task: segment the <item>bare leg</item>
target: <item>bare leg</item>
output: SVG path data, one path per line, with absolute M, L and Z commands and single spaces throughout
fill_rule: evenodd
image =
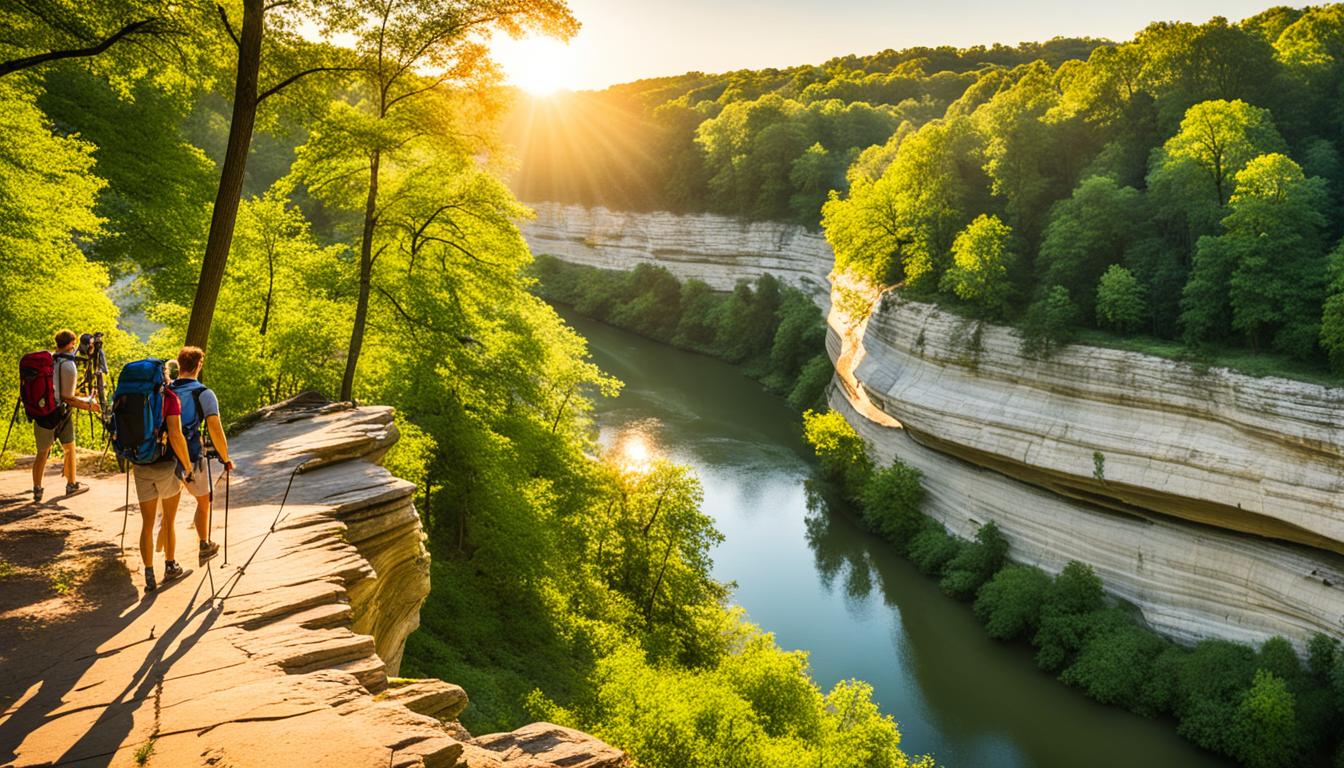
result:
M 180 493 L 163 498 L 163 513 L 159 536 L 159 543 L 164 552 L 165 560 L 171 561 L 175 559 L 175 535 L 174 524 L 175 516 L 180 500 Z
M 32 469 L 33 483 L 34 488 L 43 487 L 42 478 L 48 459 L 50 448 L 46 451 L 40 452 L 36 455 Z
M 144 566 L 148 568 L 153 567 L 154 547 L 154 540 L 153 531 L 156 513 L 157 499 L 139 503 L 142 520 L 142 528 L 139 543 L 139 548 Z
M 209 540 L 209 518 L 211 505 L 209 494 L 195 497 L 197 505 L 194 521 L 195 528 L 198 535 L 199 541 L 204 542 Z
M 76 480 L 76 459 L 75 442 L 62 445 L 64 460 L 64 474 L 66 478 L 67 484 L 73 485 Z

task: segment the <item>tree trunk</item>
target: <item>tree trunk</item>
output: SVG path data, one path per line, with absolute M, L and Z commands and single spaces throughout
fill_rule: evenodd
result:
M 224 275 L 238 210 L 257 107 L 257 93 L 265 11 L 263 0 L 243 0 L 244 13 L 240 30 L 233 109 L 227 146 L 200 275 L 187 331 L 186 343 L 204 349 L 207 345 L 213 314 Z
M 267 334 L 272 305 L 274 285 L 275 269 L 274 251 L 271 247 L 268 251 L 268 286 L 266 296 L 263 317 L 259 329 L 259 334 L 263 339 L 263 349 L 264 347 L 264 338 Z
M 357 305 L 340 396 L 340 401 L 351 401 L 355 376 L 362 345 L 366 322 L 373 263 L 372 243 L 376 222 L 376 213 L 380 151 L 375 148 L 370 157 L 370 179 L 364 219 L 360 256 L 360 281 Z

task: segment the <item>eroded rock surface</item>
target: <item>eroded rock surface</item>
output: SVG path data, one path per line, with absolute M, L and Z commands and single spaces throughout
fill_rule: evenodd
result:
M 878 292 L 836 275 L 835 301 L 813 294 L 829 317 L 828 351 L 838 371 L 830 402 L 868 439 L 880 461 L 897 457 L 923 470 L 930 497 L 925 510 L 964 537 L 994 519 L 1012 543 L 1011 557 L 1056 571 L 1072 558 L 1093 565 L 1111 592 L 1138 605 L 1155 628 L 1180 640 L 1221 637 L 1254 643 L 1279 633 L 1300 645 L 1314 632 L 1344 633 L 1344 391 L 1279 379 L 1261 379 L 1133 353 L 1074 345 L 1044 362 L 1023 358 L 1012 330 L 969 322 L 925 304 L 889 300 L 867 318 L 850 317 L 846 308 L 879 301 Z M 810 286 L 833 269 L 833 255 L 822 238 L 785 224 L 747 225 L 725 217 L 616 212 L 540 203 L 537 221 L 524 228 L 535 251 L 583 264 L 623 270 L 650 260 L 721 289 L 765 273 Z M 791 233 L 787 248 L 737 232 Z
M 825 310 L 830 294 L 828 275 L 834 259 L 823 236 L 796 225 L 768 222 L 749 222 L 714 214 L 675 214 L 667 212 L 620 212 L 608 208 L 533 202 L 537 217 L 520 225 L 533 253 L 553 255 L 565 261 L 607 269 L 628 270 L 644 262 L 664 267 L 680 279 L 700 279 L 716 290 L 731 290 L 739 280 L 751 281 L 767 273 L 810 294 Z
M 0 473 L 0 551 L 60 567 L 66 594 L 39 591 L 32 580 L 0 580 L 0 765 L 297 766 L 467 766 L 467 754 L 493 756 L 453 721 L 468 703 L 463 689 L 438 680 L 390 680 L 429 588 L 428 557 L 412 499 L 413 487 L 371 462 L 397 440 L 390 408 L 357 408 L 306 397 L 260 414 L 230 445 L 239 469 L 230 481 L 229 552 L 150 596 L 142 598 L 137 520 L 130 520 L 125 566 L 116 545 L 122 522 L 123 476 L 91 479 L 89 493 L 36 506 L 26 504 L 27 471 Z M 179 550 L 193 555 L 192 502 L 185 499 L 177 517 Z M 212 536 L 223 541 L 223 482 L 218 487 Z

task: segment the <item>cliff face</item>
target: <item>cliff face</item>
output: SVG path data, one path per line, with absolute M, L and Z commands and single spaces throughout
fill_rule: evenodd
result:
M 585 734 L 542 722 L 508 733 L 474 738 L 455 722 L 468 700 L 462 688 L 437 680 L 396 679 L 406 637 L 417 627 L 419 607 L 429 593 L 429 559 L 412 496 L 415 488 L 374 463 L 398 439 L 390 408 L 329 404 L 319 398 L 300 398 L 257 414 L 230 445 L 239 468 L 230 486 L 229 551 L 145 598 L 118 556 L 117 537 L 124 486 L 122 477 L 92 479 L 90 492 L 31 509 L 15 501 L 30 479 L 25 472 L 0 472 L 0 521 L 21 521 L 25 530 L 0 529 L 0 550 L 9 556 L 21 546 L 54 568 L 58 562 L 78 585 L 60 605 L 9 592 L 9 580 L 0 583 L 0 763 L 19 766 L 93 762 L 104 765 L 316 765 L 469 768 L 619 768 L 624 755 Z M 223 541 L 223 483 L 217 488 L 214 538 Z M 179 513 L 179 547 L 195 540 L 185 530 L 191 509 Z M 139 556 L 132 548 L 125 563 L 138 570 Z
M 644 262 L 664 267 L 680 279 L 700 279 L 716 290 L 730 291 L 739 280 L 753 280 L 767 272 L 809 294 L 825 309 L 830 295 L 828 276 L 832 262 L 830 248 L 821 235 L 793 225 L 770 222 L 748 222 L 713 214 L 680 215 L 666 212 L 635 213 L 554 203 L 533 203 L 537 218 L 520 226 L 534 254 L 549 254 L 570 262 L 607 269 L 628 270 Z
M 1013 330 L 973 322 L 836 277 L 848 301 L 816 299 L 829 313 L 828 351 L 838 370 L 830 404 L 848 417 L 882 462 L 898 457 L 925 472 L 926 511 L 965 537 L 992 519 L 1006 532 L 1014 558 L 1056 571 L 1073 558 L 1093 565 L 1112 593 L 1136 604 L 1155 628 L 1183 640 L 1217 637 L 1256 642 L 1279 633 L 1301 645 L 1313 632 L 1344 633 L 1344 421 L 1344 391 L 1279 379 L 1260 379 L 1128 352 L 1073 345 L 1044 361 L 1024 358 Z M 773 244 L 760 247 L 735 234 L 743 225 L 716 217 L 624 213 L 543 204 L 528 236 L 535 250 L 579 263 L 625 269 L 649 260 L 722 288 L 771 270 L 779 277 L 829 275 L 834 260 L 824 241 L 795 227 L 793 237 L 809 244 L 782 260 Z M 857 297 L 873 303 L 872 315 L 858 319 L 845 313 Z

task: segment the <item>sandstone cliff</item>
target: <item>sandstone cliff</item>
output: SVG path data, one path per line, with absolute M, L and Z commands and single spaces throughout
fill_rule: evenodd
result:
M 537 218 L 520 225 L 533 253 L 552 255 L 570 262 L 608 269 L 629 270 L 641 263 L 657 263 L 681 279 L 700 279 L 716 290 L 731 290 L 739 280 L 753 280 L 767 272 L 809 294 L 825 308 L 829 301 L 830 248 L 822 236 L 798 226 L 769 222 L 746 222 L 716 214 L 631 213 L 555 203 L 533 203 Z
M 1127 352 L 1074 345 L 1045 361 L 1023 358 L 1014 330 L 973 323 L 925 304 L 900 300 L 839 278 L 834 301 L 816 299 L 828 313 L 828 350 L 838 370 L 830 400 L 868 440 L 881 461 L 897 456 L 924 471 L 929 494 L 926 511 L 964 537 L 994 519 L 1009 537 L 1014 558 L 1056 571 L 1073 558 L 1093 565 L 1111 592 L 1136 604 L 1158 630 L 1181 639 L 1220 637 L 1255 642 L 1280 633 L 1301 645 L 1313 631 L 1344 634 L 1344 426 L 1344 391 L 1279 379 L 1261 379 Z M 829 273 L 834 261 L 824 240 L 801 240 L 782 265 L 777 247 L 742 253 L 754 247 L 720 217 L 634 214 L 544 204 L 529 234 L 535 252 L 616 269 L 651 260 L 720 287 L 772 270 L 783 279 Z M 857 300 L 874 306 L 871 317 L 850 317 Z M 810 236 L 795 226 L 793 239 Z M 693 261 L 694 273 L 678 270 Z
M 543 723 L 475 739 L 455 722 L 468 700 L 462 688 L 437 680 L 396 679 L 406 637 L 417 627 L 419 607 L 429 592 L 428 552 L 412 500 L 414 488 L 374 463 L 397 439 L 391 410 L 301 398 L 257 414 L 230 446 L 239 469 L 230 486 L 229 554 L 193 571 L 186 578 L 145 598 L 117 554 L 124 480 L 119 476 L 93 480 L 91 492 L 34 506 L 23 501 L 26 472 L 0 472 L 0 556 L 57 570 L 78 589 L 34 603 L 41 591 L 7 578 L 0 586 L 0 762 L 15 766 L 94 762 L 104 765 L 359 766 L 441 766 L 459 768 L 615 768 L 625 763 L 621 753 L 577 731 Z M 189 501 L 178 517 L 179 541 L 191 542 Z M 131 547 L 124 562 L 138 572 L 140 555 Z M 214 517 L 215 538 L 223 539 L 223 518 Z

